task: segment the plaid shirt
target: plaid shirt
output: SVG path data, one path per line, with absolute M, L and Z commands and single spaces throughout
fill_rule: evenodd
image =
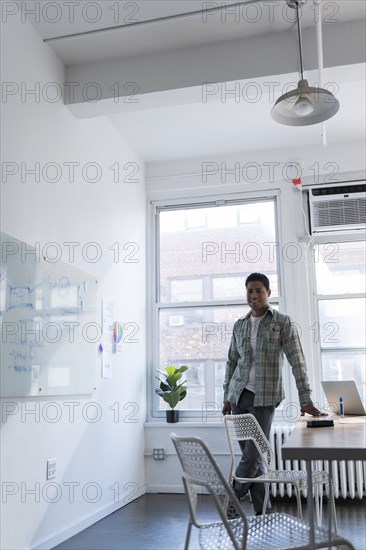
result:
M 282 368 L 285 355 L 291 367 L 295 379 L 301 405 L 311 402 L 310 389 L 306 369 L 306 362 L 296 327 L 291 321 L 290 317 L 269 307 L 264 317 L 259 323 L 256 342 L 256 355 L 255 372 L 256 388 L 254 406 L 277 406 L 285 397 L 282 380 Z M 249 319 L 251 311 L 246 316 L 239 319 L 234 324 L 232 338 L 228 354 L 224 385 L 224 401 L 229 401 L 237 404 L 242 393 L 248 381 L 249 375 L 251 350 L 250 345 L 251 324 Z

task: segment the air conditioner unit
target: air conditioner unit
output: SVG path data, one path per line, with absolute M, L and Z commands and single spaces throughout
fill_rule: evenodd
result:
M 345 183 L 330 185 L 311 187 L 309 190 L 309 200 L 311 232 L 316 233 L 340 230 L 363 229 L 366 227 L 366 185 L 364 182 L 356 183 Z
M 172 316 L 169 316 L 169 325 L 172 326 L 180 326 L 184 325 L 184 317 L 180 315 L 176 315 Z

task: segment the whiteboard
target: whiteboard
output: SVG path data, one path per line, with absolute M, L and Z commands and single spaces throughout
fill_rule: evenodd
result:
M 0 232 L 1 246 L 0 294 L 0 316 L 2 340 L 1 347 L 1 383 L 0 396 L 6 397 L 90 394 L 95 390 L 98 349 L 101 333 L 97 304 L 98 300 L 98 284 L 96 278 L 62 261 L 47 262 L 41 255 L 39 249 Z

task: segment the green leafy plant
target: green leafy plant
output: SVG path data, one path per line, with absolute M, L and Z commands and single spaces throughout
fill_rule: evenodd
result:
M 160 386 L 155 391 L 163 400 L 167 402 L 173 410 L 179 402 L 185 398 L 187 392 L 186 381 L 180 382 L 182 375 L 189 368 L 186 366 L 176 367 L 169 365 L 163 371 L 156 369 L 160 376 L 156 376 L 160 383 Z

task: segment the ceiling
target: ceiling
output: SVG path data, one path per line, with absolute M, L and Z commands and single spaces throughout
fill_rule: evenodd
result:
M 78 1 L 71 10 L 70 3 L 62 3 L 63 9 L 58 11 L 51 2 L 45 16 L 36 23 L 30 19 L 39 33 L 66 66 L 71 66 L 105 60 L 126 58 L 206 44 L 222 43 L 238 39 L 290 31 L 293 35 L 294 48 L 297 48 L 296 25 L 294 21 L 294 10 L 288 8 L 285 0 L 248 2 L 205 2 L 197 0 L 148 0 L 91 2 L 86 0 Z M 271 102 L 268 94 L 263 93 L 258 101 L 229 98 L 223 101 L 219 98 L 205 103 L 192 103 L 114 114 L 109 119 L 145 161 L 152 162 L 225 153 L 271 149 L 321 143 L 321 125 L 305 127 L 288 127 L 277 124 L 270 118 Z M 365 63 L 350 66 L 326 68 L 323 81 L 338 83 L 341 108 L 337 115 L 327 122 L 328 142 L 365 139 Z M 340 24 L 365 18 L 366 3 L 362 0 L 336 0 L 331 2 L 322 2 L 323 24 Z M 308 0 L 302 10 L 302 28 L 315 27 L 314 1 Z M 317 70 L 306 74 L 310 82 L 318 79 Z M 289 81 L 298 81 L 298 74 L 282 75 Z M 201 7 L 211 7 L 213 11 L 203 14 Z
M 270 115 L 272 105 L 268 95 L 263 94 L 258 102 L 229 100 L 224 103 L 219 100 L 198 104 L 182 105 L 114 115 L 111 119 L 122 134 L 126 136 L 129 142 L 148 163 L 172 159 L 179 159 L 218 154 L 227 154 L 243 151 L 267 150 L 290 147 L 298 147 L 322 143 L 320 124 L 302 127 L 289 127 L 276 123 Z M 364 76 L 365 66 L 352 67 L 355 81 L 342 83 L 337 96 L 341 105 L 340 112 L 326 123 L 327 141 L 331 143 L 341 141 L 362 140 L 365 136 L 365 101 L 366 93 Z M 339 77 L 349 73 L 348 67 L 343 71 L 339 68 L 327 71 L 327 82 L 339 81 Z M 295 81 L 297 75 L 292 75 L 291 81 Z

